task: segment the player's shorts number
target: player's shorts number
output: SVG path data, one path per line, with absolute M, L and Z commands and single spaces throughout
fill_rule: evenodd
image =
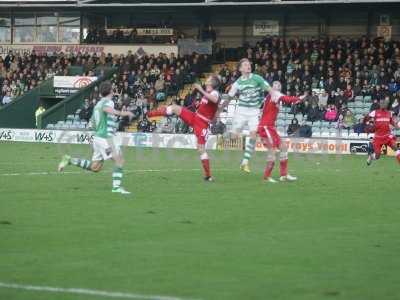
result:
M 208 128 L 204 128 L 203 130 L 202 128 L 201 134 L 204 138 L 206 141 L 208 138 L 209 132 Z

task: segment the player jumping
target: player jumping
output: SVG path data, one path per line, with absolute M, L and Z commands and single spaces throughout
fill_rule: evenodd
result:
M 229 93 L 229 99 L 225 101 L 221 107 L 227 106 L 234 96 L 238 95 L 238 106 L 234 115 L 232 125 L 232 132 L 236 135 L 240 134 L 247 123 L 249 130 L 249 139 L 245 146 L 244 156 L 241 163 L 240 169 L 248 173 L 250 172 L 249 161 L 255 149 L 257 133 L 257 125 L 259 121 L 260 109 L 264 99 L 264 93 L 271 90 L 270 86 L 261 76 L 252 73 L 252 69 L 250 61 L 246 58 L 243 58 L 238 65 L 238 70 L 240 71 L 241 75 L 231 87 Z
M 261 119 L 258 125 L 258 133 L 264 145 L 268 152 L 267 157 L 267 164 L 264 173 L 264 178 L 267 182 L 276 183 L 277 181 L 271 177 L 272 170 L 273 170 L 277 154 L 279 153 L 280 167 L 280 181 L 295 181 L 297 178 L 288 174 L 288 159 L 287 146 L 281 143 L 281 140 L 275 125 L 279 111 L 279 106 L 281 102 L 285 104 L 295 104 L 301 102 L 301 97 L 287 96 L 281 93 L 281 83 L 278 81 L 274 81 L 271 92 L 267 96 L 264 103 Z
M 367 162 L 367 165 L 371 165 L 372 161 L 380 158 L 382 146 L 385 145 L 393 149 L 396 153 L 396 159 L 400 164 L 400 151 L 397 145 L 396 141 L 396 137 L 392 134 L 391 130 L 391 126 L 395 127 L 399 127 L 393 116 L 392 112 L 387 109 L 389 104 L 387 100 L 380 100 L 380 108 L 370 112 L 367 118 L 366 117 L 367 121 L 372 121 L 373 127 L 374 136 L 372 140 L 372 146 L 369 150 Z
M 121 145 L 117 142 L 116 137 L 117 124 L 116 119 L 118 115 L 122 117 L 127 116 L 132 119 L 133 115 L 130 111 L 119 111 L 114 109 L 114 103 L 112 100 L 112 85 L 110 81 L 101 82 L 99 90 L 102 98 L 94 107 L 91 122 L 95 129 L 95 134 L 93 140 L 93 155 L 91 161 L 86 159 L 78 158 L 73 158 L 69 155 L 65 155 L 59 164 L 58 169 L 60 172 L 64 170 L 67 165 L 73 165 L 83 169 L 95 172 L 99 172 L 102 168 L 104 160 L 113 159 L 115 164 L 112 175 L 112 193 L 130 194 L 130 192 L 126 191 L 121 185 L 123 174 L 123 166 L 124 162 L 121 150 Z
M 185 123 L 193 128 L 197 139 L 197 148 L 199 152 L 201 161 L 204 171 L 204 181 L 213 181 L 211 174 L 209 159 L 205 146 L 208 134 L 209 125 L 214 118 L 218 109 L 218 105 L 220 100 L 220 96 L 218 90 L 220 83 L 219 78 L 215 75 L 211 75 L 207 80 L 205 84 L 205 90 L 198 84 L 194 84 L 194 88 L 198 90 L 203 96 L 195 113 L 186 108 L 175 104 L 148 112 L 148 117 L 163 116 L 168 116 L 174 114 L 180 117 Z

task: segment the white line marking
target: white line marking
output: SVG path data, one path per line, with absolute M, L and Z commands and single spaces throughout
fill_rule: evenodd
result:
M 6 176 L 4 177 L 13 176 L 30 176 L 51 175 L 74 174 L 83 174 L 89 172 L 87 171 L 69 171 L 57 172 L 36 171 L 38 172 L 16 173 L 0 173 L 0 176 Z M 125 170 L 125 173 L 144 173 L 149 172 L 147 173 L 158 172 L 184 172 L 201 171 L 201 169 L 139 169 L 135 170 Z M 229 169 L 219 169 L 216 171 L 233 171 L 235 170 Z M 103 171 L 103 173 L 106 172 L 110 173 L 112 171 L 108 170 L 107 171 Z
M 65 288 L 57 287 L 41 286 L 25 285 L 12 283 L 0 282 L 0 288 L 6 288 L 23 290 L 43 292 L 72 294 L 87 295 L 102 297 L 113 298 L 135 299 L 148 300 L 190 300 L 187 298 L 181 298 L 173 296 L 149 295 L 134 294 L 130 293 L 105 291 L 79 288 Z

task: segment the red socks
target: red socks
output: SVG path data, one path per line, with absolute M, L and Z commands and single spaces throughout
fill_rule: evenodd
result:
M 280 163 L 280 176 L 286 176 L 288 173 L 288 161 L 286 158 L 285 160 L 281 160 Z
M 210 166 L 209 158 L 207 153 L 204 153 L 200 155 L 201 162 L 204 170 L 205 177 L 211 177 Z
M 150 111 L 147 113 L 147 116 L 151 118 L 152 117 L 162 116 L 166 116 L 167 114 L 166 109 L 168 108 L 164 106 L 162 107 L 161 107 L 157 109 Z
M 204 171 L 205 177 L 209 177 L 211 176 L 210 167 L 209 159 L 202 159 L 201 161 Z
M 267 165 L 264 172 L 264 179 L 266 179 L 270 177 L 275 164 L 274 161 L 269 161 L 268 160 Z

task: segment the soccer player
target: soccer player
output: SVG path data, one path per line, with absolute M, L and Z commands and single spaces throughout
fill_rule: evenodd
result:
M 205 86 L 205 90 L 198 84 L 194 84 L 194 87 L 203 95 L 195 113 L 186 108 L 175 104 L 148 112 L 148 117 L 163 116 L 168 116 L 174 114 L 180 117 L 185 123 L 193 128 L 197 139 L 197 148 L 200 155 L 200 159 L 204 170 L 204 180 L 208 182 L 214 181 L 211 174 L 209 158 L 205 146 L 209 130 L 208 131 L 209 125 L 214 118 L 218 109 L 218 105 L 220 100 L 220 96 L 218 90 L 220 83 L 218 76 L 212 74 L 206 81 Z
M 279 106 L 281 102 L 285 104 L 295 104 L 301 102 L 302 97 L 287 96 L 281 93 L 281 84 L 279 81 L 275 81 L 272 86 L 272 90 L 267 96 L 264 103 L 261 119 L 258 125 L 258 133 L 263 143 L 267 150 L 267 164 L 264 173 L 264 178 L 267 182 L 276 183 L 277 181 L 271 177 L 272 170 L 273 170 L 277 154 L 279 154 L 280 166 L 280 181 L 295 181 L 297 178 L 288 174 L 288 157 L 286 145 L 281 143 L 281 140 L 275 125 L 278 113 L 279 113 Z
M 112 193 L 130 194 L 130 192 L 126 191 L 121 185 L 123 174 L 123 166 L 124 162 L 121 150 L 121 145 L 116 141 L 117 120 L 117 116 L 133 118 L 133 114 L 128 111 L 119 111 L 114 109 L 114 103 L 112 99 L 113 94 L 112 89 L 112 85 L 110 81 L 105 81 L 100 84 L 99 90 L 102 98 L 94 107 L 91 122 L 95 130 L 95 134 L 93 140 L 93 155 L 91 161 L 83 158 L 74 158 L 68 155 L 64 155 L 64 156 L 59 164 L 58 169 L 60 172 L 64 170 L 67 165 L 73 165 L 83 169 L 95 172 L 99 172 L 102 168 L 104 161 L 110 159 L 114 161 L 115 165 L 112 174 Z
M 245 146 L 244 156 L 241 162 L 240 169 L 248 173 L 250 172 L 249 161 L 255 149 L 257 133 L 257 126 L 260 114 L 260 109 L 264 99 L 264 93 L 271 90 L 270 86 L 261 76 L 252 73 L 252 69 L 250 61 L 246 58 L 243 58 L 238 65 L 238 69 L 241 75 L 231 87 L 228 93 L 229 99 L 223 103 L 222 108 L 229 104 L 233 97 L 238 96 L 238 106 L 234 115 L 232 123 L 232 132 L 236 135 L 241 134 L 246 123 L 249 129 L 249 139 Z
M 399 127 L 398 124 L 393 116 L 392 112 L 387 109 L 389 104 L 388 100 L 381 100 L 379 104 L 380 108 L 370 112 L 366 119 L 368 122 L 372 121 L 373 125 L 372 132 L 374 132 L 374 136 L 372 140 L 372 147 L 369 147 L 367 165 L 371 165 L 372 161 L 380 158 L 382 146 L 385 145 L 392 148 L 396 153 L 396 159 L 400 164 L 400 151 L 397 145 L 395 135 L 393 135 L 391 131 L 391 127 Z

